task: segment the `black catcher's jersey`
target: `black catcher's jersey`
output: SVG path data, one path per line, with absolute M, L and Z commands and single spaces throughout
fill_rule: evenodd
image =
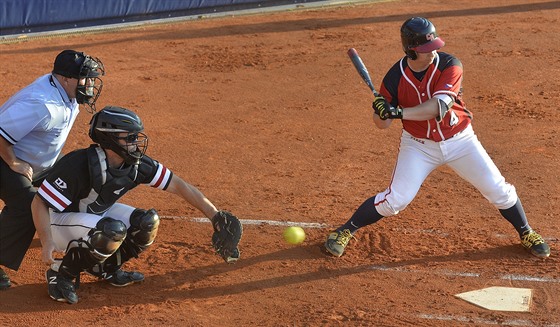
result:
M 156 161 L 145 155 L 137 165 L 116 169 L 109 167 L 103 150 L 97 145 L 92 145 L 88 148 L 76 150 L 66 155 L 57 162 L 39 188 L 38 195 L 56 212 L 83 212 L 95 214 L 101 214 L 107 210 L 128 191 L 141 184 L 148 184 L 153 187 L 164 190 L 168 187 L 173 175 L 171 171 Z

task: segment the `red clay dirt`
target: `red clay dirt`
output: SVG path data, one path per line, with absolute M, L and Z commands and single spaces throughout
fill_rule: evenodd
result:
M 242 258 L 236 265 L 227 265 L 210 249 L 211 225 L 192 220 L 203 215 L 177 197 L 148 187 L 140 187 L 125 196 L 124 202 L 143 208 L 155 207 L 164 218 L 155 244 L 145 254 L 125 266 L 145 273 L 144 283 L 120 289 L 84 276 L 79 290 L 80 302 L 75 305 L 54 302 L 48 297 L 39 242 L 36 238 L 19 272 L 9 271 L 14 287 L 0 294 L 0 326 L 102 326 L 484 326 L 489 325 L 560 326 L 559 209 L 559 144 L 560 62 L 558 48 L 560 1 L 499 0 L 493 1 L 466 0 L 450 1 L 427 0 L 383 2 L 197 20 L 94 34 L 71 35 L 0 44 L 0 98 L 1 102 L 51 68 L 52 59 L 63 49 L 74 48 L 102 58 L 108 72 L 99 105 L 120 105 L 140 113 L 151 141 L 148 153 L 204 192 L 219 208 L 227 209 L 247 220 L 325 224 L 318 228 L 306 228 L 307 240 L 301 245 L 287 245 L 282 239 L 283 227 L 266 223 L 246 224 L 241 244 Z M 548 260 L 533 258 L 521 248 L 514 230 L 475 189 L 445 167 L 430 175 L 413 203 L 400 214 L 359 231 L 342 258 L 327 257 L 322 248 L 329 230 L 345 222 L 362 201 L 387 187 L 398 148 L 400 123 L 380 131 L 371 123 L 371 95 L 345 53 L 351 47 L 357 48 L 377 85 L 388 68 L 402 56 L 398 29 L 405 19 L 418 15 L 432 19 L 447 44 L 443 50 L 457 55 L 464 63 L 464 96 L 470 110 L 475 114 L 474 129 L 507 180 L 516 186 L 532 226 L 548 240 L 553 252 Z M 529 313 L 489 311 L 455 298 L 455 294 L 492 286 L 533 288 L 533 299 Z M 87 132 L 90 115 L 83 109 L 64 151 L 89 145 Z

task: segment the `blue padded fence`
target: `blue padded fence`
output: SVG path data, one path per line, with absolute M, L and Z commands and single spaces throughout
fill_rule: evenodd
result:
M 148 20 L 172 18 L 255 8 L 321 1 L 321 0 L 187 0 L 0 0 L 0 36 L 16 35 L 23 34 L 117 24 L 138 22 Z

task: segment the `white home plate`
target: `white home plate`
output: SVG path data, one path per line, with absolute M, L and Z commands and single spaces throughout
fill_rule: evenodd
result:
M 454 295 L 473 304 L 489 310 L 502 311 L 510 311 L 525 312 L 529 311 L 532 298 L 532 289 L 522 288 L 496 287 L 490 287 L 482 289 L 458 294 Z

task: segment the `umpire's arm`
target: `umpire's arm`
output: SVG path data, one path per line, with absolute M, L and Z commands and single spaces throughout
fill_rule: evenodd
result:
M 54 263 L 53 255 L 52 254 L 55 249 L 55 245 L 52 236 L 50 220 L 50 216 L 49 209 L 45 202 L 36 194 L 31 205 L 33 220 L 34 224 L 42 245 L 42 261 L 48 264 Z
M 206 198 L 197 188 L 190 184 L 186 182 L 178 176 L 174 174 L 171 180 L 169 185 L 166 190 L 167 191 L 182 197 L 186 201 L 193 206 L 202 212 L 207 218 L 211 219 L 218 211 L 211 201 Z
M 31 166 L 26 162 L 18 159 L 15 154 L 13 150 L 13 145 L 8 142 L 4 137 L 0 135 L 0 157 L 13 171 L 22 175 L 26 177 L 30 180 L 32 180 L 33 170 Z

